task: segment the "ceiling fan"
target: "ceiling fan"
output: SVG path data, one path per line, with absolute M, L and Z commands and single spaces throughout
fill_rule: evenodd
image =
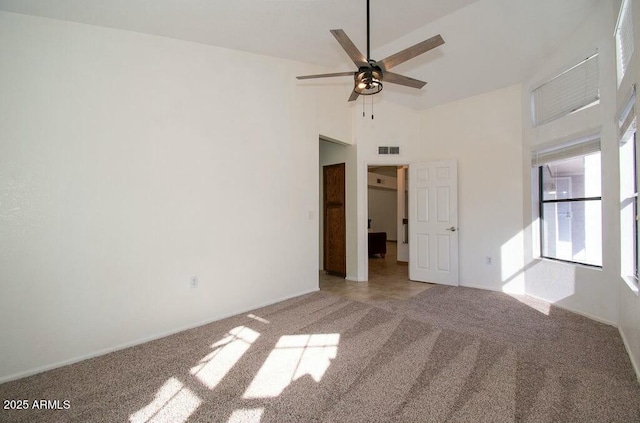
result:
M 382 81 L 419 89 L 426 85 L 426 82 L 391 72 L 390 69 L 415 57 L 444 44 L 444 40 L 439 34 L 390 56 L 380 61 L 370 59 L 370 37 L 369 0 L 367 0 L 367 57 L 362 54 L 342 29 L 330 30 L 335 38 L 358 68 L 356 72 L 344 72 L 299 76 L 298 80 L 344 76 L 353 76 L 355 82 L 353 91 L 348 101 L 355 101 L 359 95 L 371 95 L 379 93 L 383 89 Z

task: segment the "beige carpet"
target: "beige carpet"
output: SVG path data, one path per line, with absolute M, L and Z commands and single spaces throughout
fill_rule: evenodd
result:
M 616 329 L 533 300 L 478 290 L 436 286 L 408 300 L 373 303 L 356 302 L 325 293 L 310 294 L 146 344 L 17 381 L 0 385 L 0 399 L 69 400 L 69 410 L 0 410 L 1 422 L 304 422 L 309 421 L 350 422 L 640 422 L 640 388 Z

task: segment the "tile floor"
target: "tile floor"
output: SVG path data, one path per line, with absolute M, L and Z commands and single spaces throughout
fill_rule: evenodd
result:
M 349 281 L 337 276 L 327 275 L 324 271 L 320 271 L 320 290 L 342 296 L 351 300 L 364 301 L 370 301 L 401 300 L 409 298 L 433 286 L 433 284 L 409 281 L 407 264 L 397 264 L 397 244 L 393 242 L 387 242 L 387 253 L 383 259 L 377 255 L 369 259 L 369 282 L 359 282 Z

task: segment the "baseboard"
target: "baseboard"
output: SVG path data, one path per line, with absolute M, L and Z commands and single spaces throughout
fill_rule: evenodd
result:
M 506 292 L 499 288 L 501 287 L 490 287 L 471 284 L 464 284 L 462 283 L 458 286 L 477 289 L 487 290 L 486 291 L 498 292 L 503 293 L 509 295 L 527 295 L 523 292 Z
M 502 290 L 496 287 L 496 288 L 478 285 L 462 283 L 459 284 L 460 288 L 461 287 L 477 289 L 488 291 L 503 293 L 509 295 L 509 294 L 522 295 L 526 295 L 523 293 L 511 293 L 505 292 Z
M 542 301 L 546 302 L 553 306 L 588 318 L 617 328 L 618 324 L 614 322 L 608 320 L 597 316 L 556 303 L 552 303 L 545 299 L 537 296 L 525 293 L 512 293 L 501 291 L 503 290 L 494 289 L 484 286 L 480 286 L 468 284 L 461 284 L 458 286 L 464 287 L 484 290 L 503 293 L 507 295 L 521 295 L 526 296 Z
M 586 317 L 592 320 L 612 326 L 618 328 L 618 323 L 596 316 L 590 314 L 567 306 L 556 303 L 552 303 L 545 299 L 534 295 L 529 294 L 525 294 L 525 295 L 538 300 L 544 301 L 550 304 L 555 307 Z
M 0 384 L 31 376 L 51 370 L 62 367 L 107 354 L 170 336 L 183 331 L 192 329 L 246 312 L 271 305 L 304 295 L 320 291 L 316 288 L 274 300 L 272 300 L 229 313 L 210 319 L 196 323 L 136 340 L 128 342 L 80 356 L 48 365 L 13 374 L 5 377 L 0 377 Z
M 635 358 L 631 352 L 631 350 L 626 337 L 624 333 L 621 329 L 622 328 L 618 328 L 618 330 L 620 334 L 624 344 L 627 353 L 630 359 L 631 363 L 636 375 L 638 382 L 640 382 L 640 367 L 636 361 Z

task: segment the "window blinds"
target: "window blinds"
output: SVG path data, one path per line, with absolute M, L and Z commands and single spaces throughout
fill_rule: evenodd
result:
M 636 86 L 632 85 L 631 91 L 628 95 L 623 107 L 618 113 L 617 117 L 619 128 L 619 135 L 622 143 L 626 142 L 627 138 L 625 136 L 630 129 L 635 130 L 636 120 L 635 106 L 636 100 Z
M 599 100 L 599 88 L 598 55 L 595 54 L 543 84 L 532 91 L 533 113 L 533 125 L 537 126 L 547 123 L 591 104 Z
M 615 31 L 616 47 L 617 68 L 618 86 L 621 82 L 629 65 L 634 49 L 632 12 L 631 5 L 632 2 L 628 0 L 624 0 L 621 7 Z
M 531 165 L 535 168 L 553 162 L 579 156 L 590 154 L 601 151 L 600 142 L 600 134 L 595 134 L 587 137 L 562 143 L 532 151 L 531 158 Z

